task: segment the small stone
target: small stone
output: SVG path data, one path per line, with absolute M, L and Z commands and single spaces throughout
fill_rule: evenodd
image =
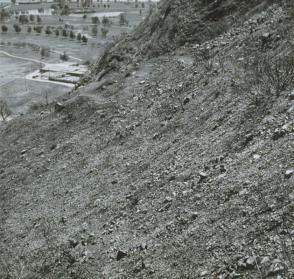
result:
M 74 248 L 78 245 L 78 241 L 74 239 L 70 239 L 68 240 L 69 242 L 69 246 L 70 248 Z
M 176 179 L 176 176 L 172 174 L 172 176 L 171 174 L 168 178 L 169 181 L 172 181 Z
M 188 97 L 186 97 L 183 101 L 184 106 L 185 105 L 190 102 L 190 98 Z
M 271 259 L 267 256 L 266 256 L 262 258 L 260 264 L 264 264 L 269 262 L 270 260 Z
M 208 177 L 208 175 L 204 172 L 199 172 L 200 179 L 199 179 L 198 183 L 200 183 Z
M 118 261 L 127 256 L 127 253 L 123 251 L 119 250 L 117 253 L 116 260 Z
M 268 39 L 270 37 L 270 33 L 266 32 L 267 33 L 263 33 L 262 36 L 263 39 Z
M 290 170 L 286 170 L 285 175 L 286 178 L 289 178 L 294 175 L 294 169 L 288 169 Z
M 275 130 L 272 137 L 273 140 L 277 140 L 285 136 L 285 135 L 287 131 L 283 129 L 278 129 L 279 128 L 275 129 Z
M 204 172 L 199 172 L 200 179 L 201 177 L 203 179 L 208 177 L 208 175 Z
M 207 275 L 208 273 L 208 271 L 204 270 L 206 271 L 202 271 L 200 274 L 201 277 L 203 277 Z
M 261 157 L 262 156 L 258 154 L 254 154 L 253 156 L 254 160 L 259 160 Z
M 173 199 L 170 197 L 166 197 L 164 201 L 164 203 L 168 203 L 172 202 Z
M 62 103 L 58 102 L 57 102 L 54 107 L 54 111 L 57 112 L 61 112 L 65 107 Z
M 292 101 L 294 100 L 294 91 L 293 91 L 288 95 L 288 99 Z
M 191 215 L 191 219 L 194 220 L 199 216 L 199 213 L 197 212 L 192 212 Z
M 202 195 L 198 193 L 194 195 L 194 199 L 196 200 L 200 200 L 202 197 Z
M 147 249 L 147 245 L 144 241 L 142 244 L 141 242 L 140 249 L 141 250 L 146 250 Z
M 57 146 L 57 144 L 55 143 L 50 146 L 50 150 L 54 150 Z
M 248 194 L 248 190 L 246 189 L 244 189 L 239 192 L 239 196 L 242 196 Z
M 256 261 L 256 257 L 252 257 L 254 256 L 250 257 L 246 260 L 246 267 L 250 268 L 254 267 Z

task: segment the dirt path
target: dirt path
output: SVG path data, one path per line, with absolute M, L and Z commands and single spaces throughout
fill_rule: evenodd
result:
M 47 64 L 39 60 L 28 58 L 17 56 L 11 54 L 5 51 L 0 50 L 0 54 L 1 53 L 9 57 L 10 57 L 23 60 L 37 63 L 45 65 Z

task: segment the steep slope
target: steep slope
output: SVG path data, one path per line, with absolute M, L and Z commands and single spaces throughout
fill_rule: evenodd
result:
M 134 36 L 125 38 L 110 48 L 93 69 L 90 83 L 82 85 L 52 111 L 47 107 L 7 123 L 0 129 L 0 140 L 1 254 L 0 278 L 293 278 L 294 148 L 293 84 L 291 79 L 283 89 L 277 90 L 268 73 L 272 66 L 284 74 L 293 69 L 293 15 L 291 7 L 259 1 L 243 1 L 245 8 L 235 10 L 241 19 L 226 32 L 196 40 L 198 25 L 194 26 L 194 9 L 203 9 L 202 20 L 210 24 L 211 20 L 204 17 L 216 9 L 227 19 L 226 7 L 238 1 L 175 1 L 163 1 L 161 9 L 134 32 Z M 169 26 L 169 18 L 179 14 L 178 24 L 182 26 L 181 15 L 195 28 L 188 43 L 183 45 L 184 39 L 175 39 L 172 47 L 175 52 L 150 58 L 163 52 L 151 50 L 157 39 L 164 45 L 170 39 L 157 35 Z M 165 10 L 169 10 L 161 25 L 157 20 Z M 136 37 L 140 29 L 146 26 L 143 36 Z M 180 38 L 181 31 L 175 31 L 175 38 Z M 147 45 L 151 52 L 143 51 Z

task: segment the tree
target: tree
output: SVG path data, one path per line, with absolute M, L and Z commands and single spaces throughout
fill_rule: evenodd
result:
M 63 54 L 60 54 L 60 59 L 64 61 L 68 61 L 69 59 L 69 58 L 65 51 L 64 50 Z
M 40 16 L 38 14 L 37 19 L 38 24 L 39 23 L 43 21 L 42 20 Z
M 30 33 L 31 33 L 32 29 L 32 27 L 30 26 L 27 27 L 27 32 Z
M 100 24 L 100 21 L 98 17 L 96 16 L 91 18 L 93 24 Z
M 62 10 L 61 13 L 61 15 L 69 15 L 70 14 L 70 10 L 68 5 L 65 5 Z
M 77 40 L 80 41 L 81 41 L 82 37 L 81 33 L 78 33 L 77 36 Z
M 62 29 L 62 35 L 63 37 L 67 37 L 68 35 L 67 30 L 66 29 Z
M 110 22 L 109 18 L 108 18 L 104 16 L 102 20 L 102 24 L 105 25 L 103 26 L 110 25 L 111 22 Z
M 103 38 L 106 38 L 109 31 L 109 30 L 105 28 L 101 28 L 101 33 Z
M 49 57 L 50 53 L 50 49 L 42 47 L 40 50 L 40 54 L 42 58 L 47 57 Z
M 21 32 L 21 28 L 18 24 L 14 24 L 13 27 L 16 33 L 20 33 Z
M 71 30 L 69 35 L 71 39 L 74 39 L 75 37 L 75 35 L 73 31 Z
M 3 121 L 5 121 L 7 118 L 11 113 L 11 111 L 10 111 L 7 103 L 4 99 L 0 99 L 0 114 L 1 116 Z
M 3 8 L 2 7 L 0 14 L 0 21 L 5 21 L 5 19 L 10 17 L 9 13 Z
M 45 34 L 49 35 L 52 34 L 51 27 L 49 26 L 47 26 L 45 32 Z
M 83 16 L 83 19 L 86 19 L 87 17 L 87 15 L 85 13 Z
M 126 15 L 123 13 L 120 14 L 119 23 L 121 25 L 128 25 L 128 20 L 127 22 Z
M 8 27 L 6 25 L 2 25 L 1 28 L 2 32 L 5 33 L 8 31 Z
M 82 42 L 87 43 L 88 42 L 88 38 L 84 35 L 82 37 Z
M 43 26 L 35 26 L 34 29 L 38 34 L 41 34 L 42 32 Z
M 27 15 L 23 15 L 23 14 L 19 16 L 19 23 L 23 24 L 27 24 L 29 21 L 28 16 Z
M 58 36 L 59 36 L 59 30 L 57 28 L 55 31 L 55 35 Z
M 36 21 L 35 20 L 35 16 L 32 14 L 29 15 L 29 20 L 32 22 Z
M 96 37 L 98 33 L 98 29 L 96 25 L 95 24 L 92 28 L 92 33 L 94 37 Z

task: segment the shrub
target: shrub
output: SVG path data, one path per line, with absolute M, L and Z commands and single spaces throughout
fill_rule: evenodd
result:
M 94 37 L 96 37 L 98 32 L 98 29 L 96 25 L 92 27 L 92 33 Z
M 38 14 L 37 19 L 38 24 L 39 23 L 43 21 L 42 20 L 40 16 Z
M 40 50 L 40 54 L 42 58 L 45 57 L 49 57 L 50 55 L 50 49 L 42 47 Z
M 0 99 L 0 113 L 1 117 L 3 120 L 4 122 L 7 118 L 11 113 L 11 112 L 6 101 L 4 99 Z
M 28 16 L 26 15 L 20 15 L 19 18 L 19 23 L 23 24 L 27 24 L 29 21 Z
M 41 34 L 43 29 L 43 26 L 35 26 L 34 29 L 38 34 Z
M 32 29 L 32 27 L 30 26 L 27 27 L 27 32 L 30 33 L 31 33 Z
M 5 33 L 8 31 L 8 27 L 6 25 L 2 25 L 1 28 L 2 32 Z
M 69 35 L 71 39 L 74 39 L 75 37 L 75 35 L 73 31 L 71 30 Z
M 77 36 L 77 40 L 80 41 L 81 41 L 82 37 L 81 33 L 78 33 Z
M 62 31 L 62 35 L 63 37 L 67 37 L 68 35 L 67 31 L 65 30 L 67 29 L 63 29 Z
M 104 26 L 108 25 L 112 24 L 111 23 L 110 19 L 104 16 L 102 20 L 102 23 Z
M 5 19 L 10 17 L 10 15 L 3 7 L 0 12 L 0 21 L 4 21 Z
M 249 61 L 247 66 L 246 79 L 246 83 L 251 85 L 254 88 L 259 90 L 259 94 L 270 94 L 279 97 L 282 92 L 288 89 L 291 89 L 294 85 L 294 55 L 280 56 L 277 57 L 273 55 L 265 55 L 263 56 L 253 58 L 253 61 Z
M 82 42 L 87 43 L 88 42 L 88 38 L 84 35 L 82 37 Z
M 109 30 L 105 28 L 101 28 L 101 33 L 103 38 L 106 38 L 107 34 L 108 34 Z
M 126 15 L 123 13 L 120 14 L 119 23 L 121 25 L 128 25 L 128 20 L 127 22 Z
M 45 32 L 45 34 L 49 35 L 52 34 L 51 27 L 49 26 L 47 26 Z
M 20 33 L 21 32 L 21 28 L 18 24 L 14 24 L 13 27 L 16 33 Z
M 98 17 L 96 16 L 91 18 L 93 24 L 100 24 L 100 21 Z
M 67 55 L 65 51 L 63 54 L 60 54 L 60 59 L 64 61 L 68 61 L 69 59 L 68 55 Z
M 61 13 L 61 15 L 69 15 L 70 14 L 70 10 L 68 6 L 69 5 L 65 5 L 62 10 Z

